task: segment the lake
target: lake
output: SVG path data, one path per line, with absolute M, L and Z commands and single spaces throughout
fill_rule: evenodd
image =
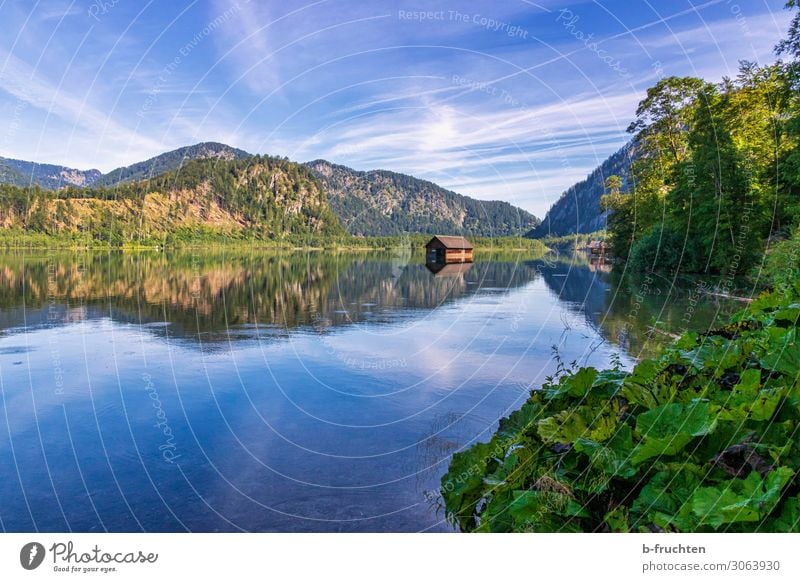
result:
M 409 248 L 380 254 L 224 250 L 165 253 L 78 253 L 36 251 L 0 252 L 0 528 L 11 531 L 448 531 L 436 489 L 452 454 L 474 442 L 489 439 L 499 419 L 516 409 L 561 364 L 607 366 L 615 357 L 629 368 L 637 358 L 658 353 L 677 331 L 706 329 L 740 307 L 700 292 L 705 281 L 619 278 L 581 256 L 478 255 L 475 263 L 432 272 Z

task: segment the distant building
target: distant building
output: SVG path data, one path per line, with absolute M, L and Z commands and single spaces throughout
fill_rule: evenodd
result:
M 594 240 L 588 244 L 587 249 L 593 255 L 605 255 L 608 251 L 608 245 L 604 241 Z
M 436 235 L 425 245 L 426 251 L 426 262 L 433 263 L 455 263 L 472 262 L 473 258 L 473 245 L 467 241 L 464 237 L 458 236 L 444 236 Z

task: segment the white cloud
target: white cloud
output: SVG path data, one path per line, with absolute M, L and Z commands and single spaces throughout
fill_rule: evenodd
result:
M 542 215 L 553 200 L 576 179 L 580 179 L 627 140 L 625 129 L 640 97 L 639 93 L 628 92 L 614 95 L 586 94 L 532 108 L 498 110 L 491 107 L 497 103 L 460 104 L 455 102 L 439 103 L 423 97 L 416 106 L 348 117 L 326 127 L 307 141 L 297 143 L 291 156 L 302 159 L 322 157 L 362 169 L 386 168 L 430 179 L 456 191 L 483 199 L 509 199 L 524 201 L 527 209 Z

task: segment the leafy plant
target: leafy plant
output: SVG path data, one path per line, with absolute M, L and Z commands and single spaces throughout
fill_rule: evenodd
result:
M 797 327 L 800 316 L 800 281 L 784 292 L 764 294 L 720 329 L 703 334 L 685 333 L 659 358 L 642 360 L 630 373 L 616 367 L 601 372 L 591 367 L 565 371 L 534 392 L 522 408 L 501 422 L 494 438 L 455 455 L 441 486 L 448 518 L 464 531 L 514 532 L 609 531 L 641 532 L 800 531 L 800 350 Z

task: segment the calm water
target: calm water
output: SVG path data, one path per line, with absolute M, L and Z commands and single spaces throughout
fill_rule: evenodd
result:
M 84 254 L 0 254 L 0 527 L 7 531 L 447 531 L 435 490 L 453 452 L 477 440 L 488 440 L 498 420 L 520 406 L 532 389 L 554 370 L 553 345 L 564 360 L 603 366 L 616 354 L 629 367 L 638 356 L 657 352 L 672 330 L 703 329 L 735 308 L 697 293 L 698 282 L 620 281 L 582 259 L 544 260 L 517 255 L 500 256 L 434 274 L 409 252 L 382 255 L 280 253 Z

